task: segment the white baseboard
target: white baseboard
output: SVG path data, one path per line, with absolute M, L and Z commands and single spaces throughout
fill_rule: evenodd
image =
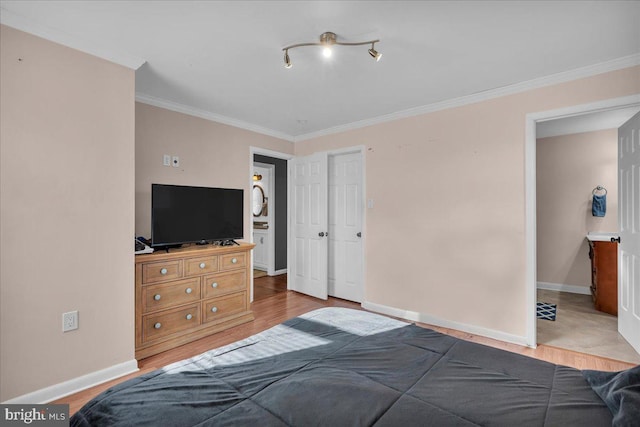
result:
M 100 384 L 138 371 L 137 360 L 133 359 L 128 361 L 60 383 L 22 395 L 6 401 L 2 404 L 44 404 Z
M 365 301 L 362 303 L 362 307 L 368 310 L 408 320 L 420 322 L 442 327 L 449 328 L 515 344 L 527 346 L 526 337 L 505 333 L 501 331 L 486 328 L 448 320 L 422 313 L 404 310 Z
M 561 284 L 546 282 L 537 282 L 537 289 L 541 289 L 557 291 L 571 293 L 587 295 L 591 295 L 590 287 L 586 286 L 571 285 L 565 284 Z
M 286 274 L 288 271 L 288 269 L 284 268 L 286 269 L 282 269 L 274 271 L 272 275 L 279 275 Z

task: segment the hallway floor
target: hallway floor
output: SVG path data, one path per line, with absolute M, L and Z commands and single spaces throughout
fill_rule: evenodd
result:
M 591 296 L 578 294 L 538 289 L 537 294 L 537 301 L 553 304 L 557 304 L 557 310 L 556 321 L 552 321 L 537 319 L 537 343 L 633 363 L 640 364 L 640 356 L 617 331 L 617 317 L 595 310 Z
M 287 274 L 281 274 L 283 275 L 271 276 L 265 276 L 254 278 L 254 302 L 277 294 L 283 292 L 287 292 Z

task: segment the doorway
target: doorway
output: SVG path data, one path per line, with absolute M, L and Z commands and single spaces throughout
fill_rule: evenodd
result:
M 606 273 L 609 281 L 603 280 L 604 276 L 598 281 L 599 297 L 594 301 L 591 296 L 593 283 L 591 259 L 595 256 L 586 237 L 595 233 L 618 235 L 618 127 L 635 114 L 636 109 L 624 109 L 580 115 L 576 117 L 546 121 L 537 125 L 536 167 L 537 209 L 537 303 L 542 304 L 551 315 L 537 318 L 537 343 L 634 363 L 640 363 L 640 357 L 617 331 L 617 290 L 615 279 L 617 269 L 615 254 L 618 244 L 604 241 L 596 243 L 613 253 L 607 260 L 601 252 L 597 257 L 602 268 L 610 268 Z M 591 203 L 594 196 L 603 202 L 603 207 L 593 215 Z
M 257 244 L 257 239 L 263 237 L 261 244 L 263 247 L 269 244 L 271 252 L 271 259 L 267 261 L 264 255 L 258 254 L 258 265 L 262 270 L 254 270 L 256 263 L 256 251 L 252 250 L 251 302 L 257 296 L 261 297 L 268 296 L 287 287 L 288 262 L 288 217 L 289 213 L 288 204 L 288 162 L 295 156 L 257 147 L 250 147 L 250 188 L 253 192 L 253 187 L 259 180 L 254 175 L 254 164 L 270 170 L 268 190 L 265 194 L 266 199 L 259 212 L 254 216 L 253 196 L 251 197 L 248 209 L 250 214 L 250 230 L 251 242 Z M 260 281 L 261 288 L 256 291 L 256 280 Z M 264 277 L 254 278 L 254 273 Z M 269 224 L 267 228 L 260 222 Z M 265 217 L 269 217 L 269 221 L 264 221 Z M 264 174 L 263 179 L 268 175 Z
M 537 175 L 536 171 L 537 137 L 536 126 L 540 123 L 558 119 L 575 118 L 582 115 L 627 107 L 640 107 L 640 99 L 637 95 L 589 104 L 527 115 L 526 128 L 525 158 L 526 210 L 527 273 L 527 291 L 526 295 L 527 311 L 527 344 L 534 348 L 537 343 L 537 321 L 536 317 L 537 283 L 537 216 L 536 185 Z

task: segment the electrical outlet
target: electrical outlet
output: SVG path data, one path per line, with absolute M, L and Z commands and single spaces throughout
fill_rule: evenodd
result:
M 163 165 L 166 166 L 171 166 L 171 156 L 166 154 L 164 155 L 163 156 Z
M 173 167 L 179 167 L 179 157 L 177 156 L 173 156 L 172 160 L 174 161 L 172 163 Z
M 78 318 L 78 311 L 73 311 L 71 312 L 63 313 L 62 318 L 63 328 L 63 332 L 67 332 L 69 331 L 78 329 L 79 325 Z

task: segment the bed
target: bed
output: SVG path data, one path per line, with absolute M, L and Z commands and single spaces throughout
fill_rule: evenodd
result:
M 640 420 L 640 400 L 633 400 L 640 391 L 640 371 L 622 374 L 593 372 L 587 376 L 584 372 L 459 339 L 421 327 L 367 312 L 342 308 L 323 308 L 289 320 L 259 334 L 124 382 L 106 391 L 89 402 L 71 418 L 71 426 L 129 426 L 133 425 L 178 426 L 237 425 L 266 426 L 358 425 L 393 426 L 425 425 L 446 426 L 568 426 L 572 425 L 611 426 L 613 418 L 620 426 Z M 622 404 L 624 417 L 611 413 L 609 400 Z

